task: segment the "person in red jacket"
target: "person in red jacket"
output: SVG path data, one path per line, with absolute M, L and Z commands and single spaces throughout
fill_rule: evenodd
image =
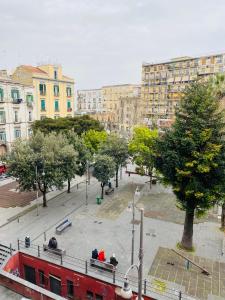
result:
M 98 258 L 99 261 L 105 261 L 106 260 L 105 255 L 105 253 L 103 249 L 99 251 Z

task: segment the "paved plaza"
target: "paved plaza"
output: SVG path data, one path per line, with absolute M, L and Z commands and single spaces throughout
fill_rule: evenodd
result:
M 65 192 L 55 191 L 53 195 L 48 194 L 48 208 L 39 207 L 38 216 L 35 208 L 27 211 L 18 219 L 13 220 L 11 215 L 11 221 L 2 226 L 0 230 L 0 242 L 7 244 L 11 243 L 16 247 L 18 238 L 23 240 L 26 235 L 30 236 L 33 244 L 41 245 L 52 236 L 56 236 L 59 247 L 66 249 L 67 254 L 85 260 L 89 260 L 93 248 L 105 249 L 107 260 L 114 252 L 119 262 L 118 271 L 124 273 L 130 267 L 131 259 L 132 204 L 135 188 L 139 186 L 141 193 L 140 198 L 134 197 L 135 207 L 145 207 L 144 228 L 144 278 L 151 282 L 154 289 L 160 292 L 160 299 L 168 290 L 175 289 L 186 291 L 197 299 L 207 299 L 207 292 L 217 295 L 223 295 L 223 280 L 221 281 L 223 267 L 219 268 L 219 276 L 212 279 L 211 290 L 205 282 L 206 290 L 198 292 L 197 286 L 195 292 L 187 287 L 186 280 L 178 281 L 171 276 L 164 275 L 170 267 L 173 272 L 177 267 L 181 272 L 189 274 L 195 269 L 191 267 L 190 271 L 183 270 L 184 263 L 172 265 L 166 263 L 171 260 L 161 249 L 175 249 L 177 243 L 181 237 L 183 229 L 182 221 L 184 216 L 176 207 L 176 203 L 170 189 L 165 188 L 158 184 L 153 186 L 151 191 L 149 185 L 145 184 L 146 178 L 135 175 L 129 176 L 123 173 L 123 178 L 119 183 L 119 187 L 111 196 L 106 196 L 101 205 L 96 205 L 96 196 L 100 194 L 100 183 L 93 178 L 88 186 L 88 205 L 86 205 L 85 183 L 79 184 L 78 189 L 75 180 L 70 194 Z M 225 259 L 221 254 L 223 234 L 219 229 L 219 224 L 216 217 L 212 212 L 210 217 L 201 220 L 194 225 L 194 242 L 196 250 L 194 255 L 203 259 L 217 261 L 223 266 Z M 135 263 L 138 263 L 139 239 L 139 224 L 140 212 L 135 208 Z M 65 217 L 72 221 L 72 227 L 67 229 L 60 235 L 56 235 L 55 228 Z M 157 288 L 158 280 L 165 283 L 163 289 Z M 200 290 L 202 290 L 201 280 L 198 280 Z M 219 292 L 216 288 L 216 282 L 220 285 Z M 137 278 L 136 270 L 131 274 Z M 76 181 L 82 182 L 82 178 Z M 163 252 L 165 257 L 161 259 Z

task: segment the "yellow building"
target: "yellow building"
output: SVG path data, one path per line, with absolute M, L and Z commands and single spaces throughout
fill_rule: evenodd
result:
M 42 119 L 46 117 L 53 118 L 72 116 L 74 115 L 74 80 L 62 74 L 62 67 L 57 65 L 41 65 L 37 67 L 22 65 L 17 67 L 15 71 L 12 75 L 12 79 L 23 84 L 33 85 L 34 89 L 34 97 L 36 102 L 36 106 L 35 119 Z
M 160 128 L 170 127 L 174 121 L 175 115 L 175 109 L 179 105 L 182 93 L 187 85 L 197 80 L 208 80 L 209 77 L 219 73 L 225 73 L 225 54 L 216 54 L 216 55 L 197 57 L 183 57 L 172 59 L 169 61 L 157 63 L 150 63 L 152 64 L 144 63 L 142 66 L 142 86 L 141 90 L 142 108 L 142 116 L 146 123 L 150 126 L 154 123 Z
M 120 110 L 121 103 L 121 99 L 131 99 L 136 98 L 140 96 L 140 85 L 128 84 L 123 84 L 121 85 L 103 86 L 102 89 L 103 111 L 110 113 L 111 117 L 111 121 L 109 128 L 111 130 L 120 130 L 121 120 L 121 108 Z M 131 109 L 135 109 L 133 108 L 131 103 Z M 133 103 L 135 102 L 130 102 Z

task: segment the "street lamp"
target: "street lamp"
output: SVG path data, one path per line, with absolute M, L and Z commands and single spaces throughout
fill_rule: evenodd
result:
M 129 282 L 127 277 L 129 272 L 134 268 L 136 268 L 138 272 L 138 295 L 136 298 L 136 300 L 143 300 L 142 295 L 142 285 L 143 265 L 143 223 L 144 209 L 142 208 L 140 209 L 141 215 L 140 234 L 140 239 L 139 258 L 139 263 L 138 265 L 134 264 L 130 266 L 126 273 L 124 277 L 124 284 L 123 288 L 120 289 L 120 291 L 119 295 L 124 299 L 131 299 L 132 295 L 132 291 L 130 287 Z
M 89 177 L 89 163 L 90 162 L 86 161 L 86 207 L 88 204 L 88 191 Z
M 38 204 L 38 173 L 37 164 L 35 167 L 36 184 L 36 201 L 37 215 L 36 213 L 37 217 L 39 215 Z
M 135 198 L 140 196 L 140 191 L 138 186 L 137 185 L 135 192 L 133 196 L 132 211 L 132 239 L 131 256 L 131 265 L 135 264 L 134 263 L 134 245 L 135 233 L 135 229 L 134 225 L 135 221 Z

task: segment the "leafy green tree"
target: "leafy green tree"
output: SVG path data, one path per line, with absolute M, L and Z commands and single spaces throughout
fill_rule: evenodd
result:
M 47 135 L 37 131 L 37 134 L 32 136 L 30 139 L 25 141 L 21 140 L 16 141 L 11 152 L 7 158 L 7 162 L 9 167 L 9 173 L 18 180 L 20 189 L 28 191 L 35 190 L 37 187 L 41 192 L 43 196 L 43 207 L 47 207 L 46 194 L 48 190 L 54 187 L 61 189 L 65 180 L 66 174 L 62 172 L 62 168 L 68 168 L 68 164 L 71 164 L 71 158 L 76 158 L 76 153 L 71 145 L 67 144 L 65 139 L 62 135 L 58 136 L 54 133 Z M 66 161 L 66 153 L 70 153 L 68 155 L 69 159 Z
M 53 132 L 53 131 L 57 133 L 62 132 L 64 133 L 69 131 L 73 131 L 79 135 L 79 137 L 82 133 L 87 131 L 91 129 L 98 131 L 102 131 L 103 127 L 98 120 L 92 119 L 90 116 L 86 115 L 84 116 L 68 117 L 55 119 L 47 118 L 40 120 L 35 121 L 32 125 L 33 132 L 35 133 L 38 131 L 40 131 L 46 134 Z
M 169 131 L 162 135 L 156 144 L 157 148 L 156 166 L 160 172 L 164 175 L 164 181 L 172 185 L 173 190 L 177 198 L 178 204 L 181 209 L 185 210 L 185 217 L 183 234 L 181 242 L 182 247 L 188 249 L 192 249 L 193 245 L 193 227 L 194 215 L 198 216 L 206 211 L 219 200 L 224 199 L 225 177 L 225 156 L 223 135 L 224 125 L 224 115 L 219 109 L 218 99 L 213 91 L 212 83 L 200 83 L 198 82 L 193 84 L 185 90 L 184 96 L 181 102 L 180 109 L 177 110 L 175 123 Z
M 106 140 L 102 145 L 100 149 L 100 154 L 107 155 L 113 158 L 114 163 L 115 161 L 116 168 L 115 173 L 116 171 L 116 187 L 118 187 L 118 176 L 119 168 L 126 165 L 126 162 L 129 156 L 128 150 L 128 146 L 127 142 L 124 138 L 120 138 L 118 135 L 113 133 L 108 136 Z
M 152 185 L 152 178 L 155 159 L 155 143 L 158 137 L 158 132 L 156 129 L 152 130 L 144 126 L 140 126 L 135 128 L 134 129 L 133 137 L 128 146 L 129 150 L 129 152 L 132 156 L 133 157 L 133 161 L 140 167 L 140 170 L 142 170 L 142 174 L 148 172 L 147 173 L 150 178 L 150 189 Z
M 103 200 L 104 196 L 104 188 L 105 186 L 108 182 L 114 175 L 115 171 L 115 164 L 113 160 L 110 156 L 104 155 L 97 155 L 95 158 L 95 162 L 93 166 L 94 168 L 93 172 L 93 176 L 100 182 L 101 182 L 101 197 Z
M 98 152 L 101 145 L 105 142 L 107 138 L 107 134 L 106 131 L 98 131 L 91 129 L 90 129 L 82 135 L 84 142 L 84 143 L 90 152 L 92 156 Z

